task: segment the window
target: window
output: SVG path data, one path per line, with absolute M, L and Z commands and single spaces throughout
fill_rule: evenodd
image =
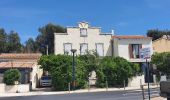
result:
M 96 43 L 96 51 L 99 56 L 104 56 L 104 44 L 102 43 Z
M 70 43 L 64 43 L 64 54 L 71 55 L 72 44 Z
M 140 52 L 139 52 L 142 47 L 142 45 L 140 44 L 130 44 L 129 46 L 129 50 L 130 58 L 140 58 Z
M 80 28 L 80 36 L 84 36 L 83 37 L 87 36 L 87 28 Z
M 80 54 L 83 55 L 85 54 L 88 49 L 88 44 L 87 43 L 84 43 L 80 44 Z

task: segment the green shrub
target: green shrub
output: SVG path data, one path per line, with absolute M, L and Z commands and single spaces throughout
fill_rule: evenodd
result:
M 4 83 L 6 83 L 8 85 L 14 85 L 15 83 L 15 81 L 19 81 L 20 79 L 21 75 L 18 69 L 10 69 L 6 71 L 5 70 L 4 77 Z
M 128 78 L 132 78 L 131 77 L 136 75 L 137 74 L 139 70 L 139 66 L 137 66 L 137 65 L 127 61 L 127 60 L 124 59 L 120 57 L 104 57 L 100 62 L 100 64 L 97 71 L 97 85 L 98 87 L 102 87 L 106 86 L 106 81 L 108 82 L 108 86 L 112 86 L 110 87 L 117 86 L 123 86 L 124 82 L 125 81 L 127 85 L 128 79 Z
M 68 83 L 71 83 L 72 81 L 72 56 L 66 55 L 48 55 L 50 56 L 45 56 L 41 57 L 40 61 L 39 62 L 39 63 L 44 70 L 48 70 L 49 72 L 52 76 L 52 85 L 55 91 L 56 90 L 68 90 Z M 75 58 L 76 62 L 75 70 L 76 80 L 76 88 L 84 88 L 86 85 L 86 70 L 84 66 L 83 67 L 84 63 L 83 65 L 84 62 L 80 60 L 77 57 Z

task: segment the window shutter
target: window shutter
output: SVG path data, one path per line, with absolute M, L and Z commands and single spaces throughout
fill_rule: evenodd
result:
M 132 48 L 132 44 L 129 44 L 129 54 L 130 58 L 133 58 Z
M 142 44 L 140 44 L 139 47 L 139 56 L 140 54 L 139 58 L 142 58 L 142 56 L 140 52 L 140 51 L 142 48 Z
M 142 49 L 142 44 L 140 44 L 140 49 Z

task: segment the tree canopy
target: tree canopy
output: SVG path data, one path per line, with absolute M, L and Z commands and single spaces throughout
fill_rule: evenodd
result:
M 62 33 L 66 32 L 66 29 L 63 27 L 59 25 L 55 25 L 55 24 L 50 23 L 44 26 L 39 28 L 40 35 L 39 33 L 38 37 L 37 35 L 36 42 L 38 46 L 39 51 L 41 51 L 44 55 L 46 51 L 46 47 L 44 46 L 48 45 L 49 50 L 49 54 L 54 54 L 54 33 Z
M 101 87 L 105 86 L 105 82 L 107 81 L 109 86 L 117 86 L 115 85 L 123 86 L 124 80 L 127 84 L 128 82 L 128 78 L 132 78 L 131 77 L 136 75 L 138 74 L 140 69 L 139 65 L 135 64 L 132 63 L 127 61 L 126 59 L 119 57 L 103 57 L 105 58 L 101 59 L 99 67 L 97 71 L 97 85 Z
M 20 42 L 20 38 L 17 32 L 11 31 L 8 35 L 2 27 L 0 30 L 0 53 L 9 53 L 18 52 L 22 52 L 22 46 Z
M 147 35 L 148 37 L 152 37 L 152 40 L 155 40 L 162 37 L 164 35 L 170 35 L 170 31 L 168 30 L 164 30 L 152 29 L 153 30 L 148 30 Z
M 151 60 L 152 64 L 156 65 L 158 71 L 162 72 L 161 73 L 169 76 L 170 74 L 170 52 L 165 52 L 161 53 L 156 53 L 152 55 L 152 62 Z

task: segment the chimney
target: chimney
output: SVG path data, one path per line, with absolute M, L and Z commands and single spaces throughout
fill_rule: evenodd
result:
M 114 36 L 115 35 L 114 30 L 111 30 L 111 34 Z

